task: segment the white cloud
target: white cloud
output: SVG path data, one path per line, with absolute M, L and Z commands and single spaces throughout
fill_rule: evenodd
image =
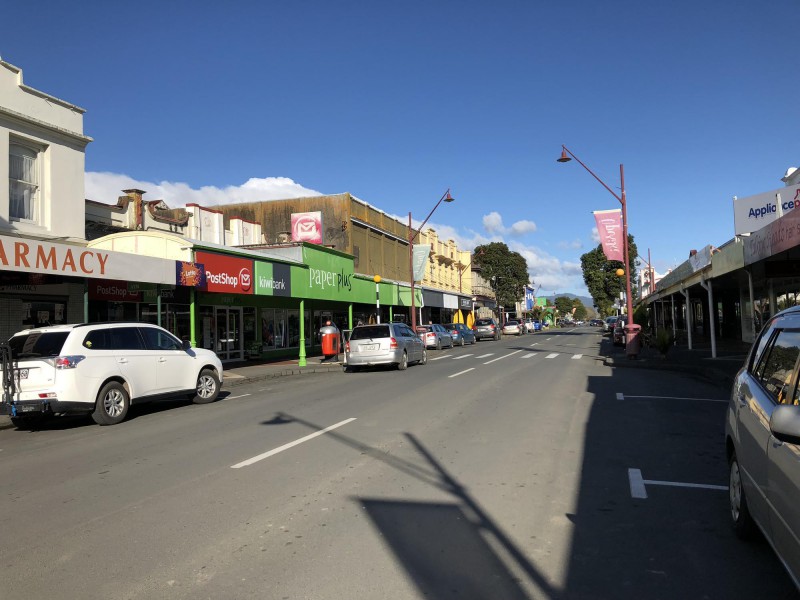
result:
M 575 250 L 583 248 L 583 243 L 580 239 L 576 239 L 572 241 L 562 241 L 558 243 L 558 247 L 564 249 L 571 250 Z
M 597 227 L 594 227 L 591 232 L 591 237 L 592 241 L 596 243 L 600 243 L 600 236 Z
M 196 190 L 185 183 L 164 181 L 159 183 L 140 181 L 123 174 L 104 172 L 86 172 L 85 177 L 85 195 L 89 199 L 108 204 L 114 204 L 119 196 L 123 195 L 122 190 L 134 188 L 147 191 L 146 200 L 162 199 L 171 208 L 181 207 L 191 203 L 207 206 L 302 197 L 320 195 L 320 192 L 304 187 L 289 178 L 281 177 L 252 178 L 241 185 L 222 188 L 207 185 Z
M 514 237 L 520 237 L 538 230 L 535 222 L 527 220 L 521 220 L 514 223 L 508 228 L 504 226 L 502 217 L 498 212 L 494 211 L 482 217 L 483 226 L 486 232 L 491 235 L 500 235 L 504 234 Z

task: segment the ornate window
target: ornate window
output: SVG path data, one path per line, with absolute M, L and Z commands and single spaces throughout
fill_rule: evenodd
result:
M 9 218 L 13 221 L 38 222 L 40 218 L 40 172 L 41 166 L 40 151 L 34 148 L 17 144 L 11 144 L 9 155 Z

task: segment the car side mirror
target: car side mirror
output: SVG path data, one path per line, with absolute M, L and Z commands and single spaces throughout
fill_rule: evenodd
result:
M 185 351 L 187 351 L 191 349 L 192 348 L 191 341 L 189 340 L 183 340 L 182 342 L 182 346 Z
M 800 406 L 790 405 L 780 405 L 775 408 L 770 419 L 770 431 L 775 438 L 783 442 L 793 444 L 800 445 Z

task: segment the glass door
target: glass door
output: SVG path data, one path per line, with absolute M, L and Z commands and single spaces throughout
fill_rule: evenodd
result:
M 217 307 L 215 310 L 216 332 L 216 352 L 221 361 L 239 360 L 243 360 L 244 356 L 243 352 L 242 321 L 242 308 Z

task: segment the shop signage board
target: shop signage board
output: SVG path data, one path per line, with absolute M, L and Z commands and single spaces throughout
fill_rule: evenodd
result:
M 322 214 L 319 210 L 315 212 L 291 213 L 291 225 L 292 241 L 297 242 L 304 242 L 316 244 L 323 244 L 322 229 Z
M 205 285 L 202 289 L 207 292 L 241 294 L 249 295 L 254 293 L 253 260 L 238 257 L 200 251 L 196 251 L 195 256 L 195 262 L 203 265 L 205 272 Z
M 288 264 L 258 261 L 255 264 L 255 295 L 261 295 L 283 297 L 292 297 L 292 267 Z
M 296 297 L 361 302 L 366 300 L 355 299 L 361 297 L 360 284 L 356 282 L 352 258 L 348 256 L 343 256 L 337 253 L 320 251 L 313 252 L 308 248 L 304 248 L 304 259 L 307 265 L 302 267 L 292 266 L 292 295 Z M 374 282 L 370 282 L 372 286 L 372 300 L 374 303 L 375 293 Z
M 30 273 L 50 274 L 85 278 L 127 280 L 165 284 L 175 284 L 175 261 L 139 255 L 36 240 L 12 237 L 0 235 L 0 270 Z
M 740 235 L 757 231 L 772 223 L 787 213 L 794 210 L 800 203 L 800 185 L 794 185 L 742 198 L 733 198 L 735 235 Z

